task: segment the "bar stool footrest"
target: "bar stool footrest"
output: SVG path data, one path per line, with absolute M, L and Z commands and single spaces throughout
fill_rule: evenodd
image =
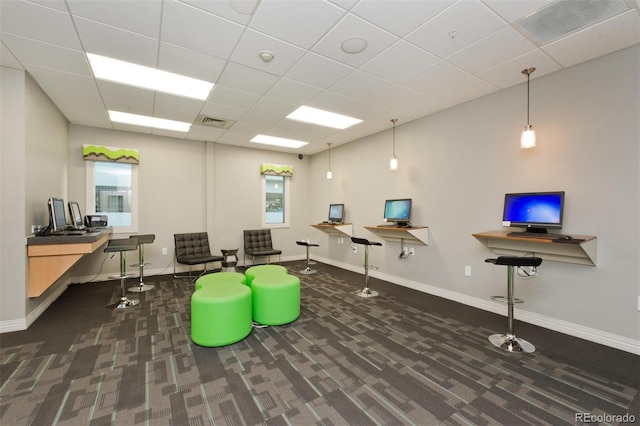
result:
M 127 290 L 130 292 L 138 292 L 138 293 L 151 290 L 156 286 L 154 285 L 144 284 L 143 282 L 143 284 L 132 287 Z
M 490 296 L 490 299 L 499 302 L 508 304 L 508 298 L 505 296 Z M 523 303 L 524 301 L 523 299 L 515 298 L 513 299 L 513 303 Z

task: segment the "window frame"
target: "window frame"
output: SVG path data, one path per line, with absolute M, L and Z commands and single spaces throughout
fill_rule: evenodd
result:
M 275 228 L 290 228 L 291 206 L 290 197 L 291 187 L 291 176 L 280 176 L 264 174 L 262 177 L 262 189 L 261 193 L 262 199 L 261 203 L 262 213 L 262 228 L 272 229 Z M 281 223 L 267 223 L 266 213 L 267 201 L 267 180 L 269 176 L 273 177 L 274 176 L 283 178 L 284 192 L 284 221 Z
M 113 226 L 112 229 L 114 234 L 125 233 L 138 233 L 138 194 L 139 190 L 138 181 L 138 164 L 125 163 L 131 165 L 131 226 Z M 85 205 L 85 214 L 100 214 L 95 212 L 95 171 L 94 169 L 95 161 L 85 161 L 85 180 L 86 184 Z

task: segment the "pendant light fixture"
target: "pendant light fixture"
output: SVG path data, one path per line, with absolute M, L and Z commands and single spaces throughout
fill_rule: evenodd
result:
M 329 149 L 328 150 L 328 169 L 326 174 L 326 178 L 328 179 L 332 179 L 331 162 L 330 152 L 332 143 L 327 143 Z
M 524 128 L 521 137 L 521 148 L 525 149 L 534 148 L 536 143 L 536 137 L 535 132 L 532 127 L 529 120 L 530 100 L 529 101 L 530 83 L 530 74 L 534 72 L 536 68 L 534 67 L 524 69 L 520 73 L 527 75 L 527 124 Z
M 392 171 L 396 171 L 398 168 L 398 161 L 395 152 L 395 130 L 396 122 L 399 120 L 396 118 L 394 118 L 390 120 L 393 124 L 392 135 L 393 141 L 392 158 L 390 159 L 389 168 Z

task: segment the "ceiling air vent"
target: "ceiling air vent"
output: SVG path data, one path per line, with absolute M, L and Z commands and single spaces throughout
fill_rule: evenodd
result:
M 212 117 L 202 115 L 198 115 L 198 116 L 194 124 L 223 129 L 229 129 L 234 123 L 233 121 Z
M 550 4 L 515 23 L 515 25 L 531 36 L 538 45 L 544 45 L 573 32 L 598 23 L 631 9 L 630 2 L 617 0 L 558 0 Z

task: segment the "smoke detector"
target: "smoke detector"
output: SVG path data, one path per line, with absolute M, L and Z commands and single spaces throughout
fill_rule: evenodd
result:
M 266 51 L 262 51 L 258 53 L 260 58 L 263 62 L 267 63 L 271 62 L 274 58 L 274 57 L 273 53 Z

